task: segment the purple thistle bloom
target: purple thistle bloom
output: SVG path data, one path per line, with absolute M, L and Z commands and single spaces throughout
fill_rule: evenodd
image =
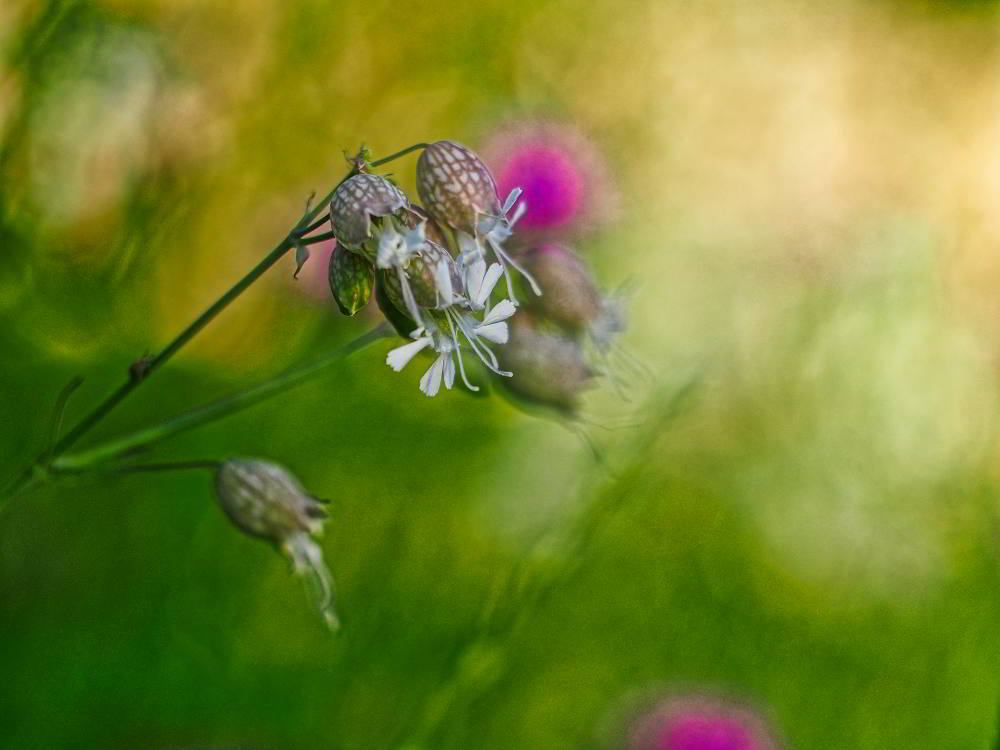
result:
M 722 699 L 709 697 L 680 697 L 664 700 L 641 719 L 631 733 L 628 745 L 628 750 L 776 750 L 777 744 L 764 721 L 746 706 Z
M 591 229 L 616 213 L 617 197 L 611 185 L 604 160 L 591 142 L 572 127 L 550 122 L 526 122 L 502 129 L 491 138 L 484 149 L 484 155 L 493 169 L 501 196 L 515 187 L 521 187 L 526 211 L 519 224 L 520 229 L 528 232 L 545 233 L 554 232 L 574 234 Z
M 579 215 L 583 198 L 583 176 L 566 151 L 543 143 L 525 145 L 513 151 L 499 174 L 499 181 L 502 186 L 501 191 L 505 190 L 507 185 L 521 186 L 527 208 L 521 225 L 527 229 L 554 229 L 570 223 Z

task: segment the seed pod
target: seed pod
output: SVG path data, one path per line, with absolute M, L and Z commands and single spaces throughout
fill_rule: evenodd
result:
M 405 270 L 417 305 L 423 308 L 434 308 L 443 302 L 437 283 L 438 265 L 444 263 L 447 267 L 449 280 L 455 293 L 462 289 L 462 281 L 454 260 L 444 248 L 436 245 L 427 245 L 421 254 L 411 258 Z M 385 288 L 390 300 L 401 310 L 406 310 L 398 272 L 390 269 L 385 276 Z
M 330 256 L 328 278 L 331 291 L 341 313 L 345 315 L 352 316 L 365 307 L 369 300 L 374 286 L 375 270 L 371 262 L 361 255 L 347 251 L 338 245 Z
M 542 329 L 529 314 L 521 312 L 510 320 L 510 337 L 508 343 L 496 351 L 502 367 L 515 373 L 513 377 L 498 379 L 511 393 L 531 405 L 547 407 L 571 417 L 577 413 L 581 395 L 592 383 L 594 373 L 585 360 L 584 354 L 577 342 L 558 333 Z
M 604 300 L 584 261 L 568 247 L 553 242 L 523 251 L 517 258 L 525 266 L 544 291 L 544 295 L 528 299 L 530 307 L 550 321 L 575 334 L 581 333 L 596 322 L 602 315 L 605 307 Z
M 452 141 L 438 141 L 425 148 L 417 162 L 417 188 L 424 206 L 430 215 L 442 223 L 471 234 L 476 233 L 479 216 L 500 216 L 502 208 L 493 176 L 482 160 L 474 153 L 465 147 Z
M 338 187 L 331 200 L 330 213 L 334 233 L 339 243 L 348 249 L 357 252 L 362 244 L 371 237 L 371 219 L 388 215 L 407 206 L 407 200 L 402 191 L 386 179 L 378 175 L 363 173 L 352 176 Z

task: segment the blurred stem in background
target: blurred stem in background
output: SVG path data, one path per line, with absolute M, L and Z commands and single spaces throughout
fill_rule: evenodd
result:
M 700 374 L 695 374 L 665 391 L 657 401 L 659 405 L 641 433 L 636 435 L 629 454 L 633 457 L 625 475 L 609 475 L 614 484 L 598 492 L 595 498 L 582 506 L 571 523 L 560 522 L 540 534 L 532 546 L 543 555 L 524 555 L 500 575 L 474 632 L 458 652 L 451 675 L 429 695 L 414 727 L 397 750 L 424 750 L 444 745 L 439 733 L 449 718 L 484 695 L 504 678 L 509 668 L 511 650 L 517 646 L 516 636 L 531 624 L 532 619 L 551 594 L 572 579 L 584 564 L 595 535 L 622 509 L 656 444 L 656 436 L 665 432 L 690 406 L 700 382 Z
M 308 234 L 323 225 L 328 217 L 321 216 L 340 185 L 352 176 L 368 169 L 375 168 L 426 147 L 426 143 L 418 143 L 377 160 L 368 162 L 366 149 L 362 147 L 357 155 L 348 159 L 353 167 L 315 206 L 308 205 L 306 211 L 285 237 L 250 271 L 205 310 L 156 355 L 138 361 L 130 370 L 128 380 L 109 395 L 62 437 L 57 437 L 62 411 L 69 396 L 78 384 L 78 380 L 72 381 L 58 398 L 49 446 L 0 492 L 0 504 L 47 481 L 61 473 L 81 473 L 176 433 L 220 418 L 278 393 L 288 387 L 302 382 L 332 363 L 340 360 L 386 334 L 386 329 L 381 326 L 363 335 L 321 360 L 229 397 L 193 410 L 175 418 L 75 456 L 65 456 L 66 451 L 104 419 L 151 375 L 179 351 L 269 269 L 294 248 L 300 253 L 304 246 L 328 237 L 305 238 Z

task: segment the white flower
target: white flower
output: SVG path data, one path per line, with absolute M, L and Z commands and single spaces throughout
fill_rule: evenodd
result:
M 516 312 L 516 306 L 509 300 L 505 299 L 485 313 L 482 321 L 473 327 L 473 331 L 480 337 L 499 345 L 506 344 L 509 337 L 508 326 L 505 321 Z
M 404 250 L 402 235 L 385 230 L 386 250 L 379 257 L 396 268 L 406 304 L 419 327 L 410 335 L 414 340 L 393 349 L 387 354 L 386 362 L 395 371 L 400 371 L 421 351 L 431 348 L 439 355 L 420 379 L 420 390 L 429 397 L 437 396 L 442 384 L 450 390 L 455 382 L 456 368 L 466 387 L 474 391 L 479 390 L 468 379 L 464 366 L 462 344 L 466 344 L 487 368 L 498 375 L 509 377 L 511 373 L 500 369 L 498 360 L 488 344 L 506 345 L 509 337 L 508 320 L 517 310 L 516 304 L 510 299 L 504 299 L 494 306 L 490 306 L 490 299 L 501 276 L 507 273 L 502 261 L 487 264 L 480 244 L 471 236 L 458 232 L 458 239 L 461 251 L 458 260 L 462 289 L 456 289 L 452 277 L 451 258 L 443 259 L 434 266 L 433 273 L 437 304 L 422 317 L 410 290 L 404 266 L 414 254 L 423 250 Z M 505 215 L 517 196 L 515 192 L 504 207 Z M 421 232 L 418 236 L 427 248 L 430 244 Z M 502 250 L 497 253 L 498 257 L 506 257 Z M 507 274 L 508 288 L 512 285 Z
M 421 378 L 420 383 L 420 389 L 427 397 L 432 397 L 438 394 L 443 379 L 444 384 L 447 389 L 453 388 L 455 376 L 455 364 L 450 348 L 445 348 L 438 356 L 434 362 Z
M 387 355 L 386 362 L 394 371 L 399 372 L 421 351 L 432 344 L 432 338 L 428 335 L 424 335 L 416 340 L 404 345 L 392 349 Z
M 503 272 L 503 267 L 498 263 L 491 264 L 488 268 L 483 258 L 479 256 L 472 259 L 464 268 L 464 279 L 468 301 L 473 309 L 482 309 L 485 305 L 493 291 L 495 286 Z
M 425 222 L 421 222 L 417 227 L 402 233 L 397 229 L 395 223 L 391 218 L 386 218 L 379 233 L 375 260 L 377 267 L 384 269 L 403 267 L 415 255 L 422 251 L 427 245 Z

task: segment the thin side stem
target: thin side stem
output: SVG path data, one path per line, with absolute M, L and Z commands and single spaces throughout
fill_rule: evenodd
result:
M 153 473 L 177 471 L 206 470 L 216 471 L 223 461 L 206 459 L 204 460 L 196 460 L 120 465 L 97 469 L 98 472 L 116 475 L 139 473 Z
M 330 219 L 328 212 L 308 226 L 299 231 L 299 236 L 304 237 L 327 223 Z
M 305 246 L 311 245 L 333 239 L 337 236 L 331 231 L 317 235 L 303 238 L 304 239 L 299 240 L 299 244 Z
M 312 363 L 289 371 L 272 379 L 232 395 L 193 409 L 160 423 L 78 453 L 56 458 L 50 466 L 53 473 L 79 473 L 121 458 L 177 434 L 223 418 L 302 384 L 334 364 L 378 340 L 392 335 L 389 326 L 383 323 L 335 350 L 326 356 Z

